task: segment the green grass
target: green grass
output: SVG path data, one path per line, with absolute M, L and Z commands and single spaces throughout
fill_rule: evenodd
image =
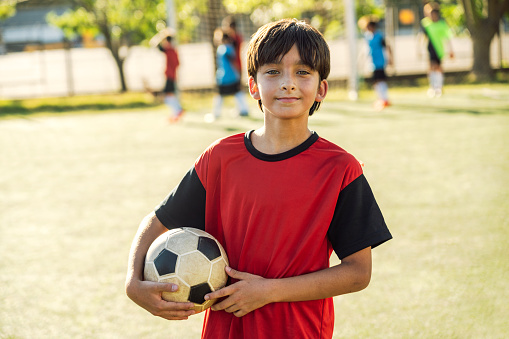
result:
M 212 103 L 210 95 L 197 95 L 183 100 L 188 112 L 179 125 L 166 124 L 167 109 L 161 105 L 133 107 L 127 105 L 108 110 L 95 107 L 72 110 L 40 110 L 37 114 L 19 115 L 0 120 L 0 297 L 0 338 L 200 338 L 202 314 L 182 322 L 169 322 L 152 316 L 127 299 L 123 290 L 126 262 L 131 240 L 140 221 L 174 186 L 206 146 L 219 137 L 257 127 L 262 123 L 262 117 L 253 101 L 251 118 L 239 119 L 229 116 L 232 110 L 225 106 L 223 119 L 213 124 L 202 122 Z M 443 98 L 431 100 L 425 96 L 426 88 L 391 88 L 392 106 L 380 113 L 371 109 L 373 92 L 363 91 L 358 102 L 346 101 L 344 91 L 332 91 L 321 109 L 310 120 L 310 126 L 321 135 L 345 148 L 365 163 L 365 172 L 395 239 L 374 250 L 373 280 L 365 291 L 336 298 L 336 338 L 508 338 L 509 291 L 506 286 L 509 276 L 509 132 L 509 85 L 448 85 Z M 51 99 L 45 106 L 58 105 Z M 71 98 L 66 107 L 75 106 Z
M 108 110 L 115 110 L 136 109 L 156 106 L 154 102 L 150 96 L 144 93 L 128 93 L 124 94 L 87 95 L 81 96 L 54 98 L 41 98 L 18 100 L 0 100 L 0 118 L 44 114 L 78 112 L 100 112 Z
M 149 110 L 156 109 L 160 109 L 163 104 L 162 100 L 147 93 L 131 92 L 120 94 L 84 95 L 69 97 L 39 98 L 30 99 L 8 100 L 0 100 L 0 119 L 39 116 L 85 113 L 91 114 L 118 111 Z M 202 94 L 194 92 L 182 93 L 182 99 L 186 104 L 187 110 L 195 110 L 200 107 L 202 108 L 207 104 L 211 105 L 212 101 L 212 93 L 206 93 Z

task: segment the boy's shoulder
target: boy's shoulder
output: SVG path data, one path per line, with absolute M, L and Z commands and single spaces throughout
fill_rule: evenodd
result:
M 210 148 L 225 147 L 230 147 L 234 145 L 237 145 L 239 142 L 243 144 L 244 143 L 245 133 L 238 133 L 232 135 L 220 138 L 214 141 L 209 147 Z
M 359 160 L 353 155 L 338 145 L 325 139 L 320 137 L 315 144 L 315 154 L 317 157 L 313 162 L 321 163 L 323 167 L 329 171 L 329 173 L 335 173 L 342 178 L 341 190 L 354 180 L 358 178 L 363 172 L 363 162 Z
M 339 156 L 344 157 L 351 158 L 355 159 L 354 156 L 347 151 L 343 148 L 336 144 L 322 137 L 319 137 L 314 145 L 317 148 L 321 150 L 331 152 L 331 156 Z
M 235 149 L 242 149 L 244 146 L 244 141 L 245 133 L 240 133 L 232 135 L 226 137 L 220 138 L 211 143 L 204 152 L 204 154 L 209 154 L 225 153 L 231 152 Z

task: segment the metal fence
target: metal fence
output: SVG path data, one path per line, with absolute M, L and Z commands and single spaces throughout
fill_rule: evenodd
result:
M 8 99 L 75 95 L 97 93 L 110 93 L 120 90 L 118 71 L 110 53 L 106 48 L 80 48 L 48 50 L 41 45 L 39 49 L 29 52 L 19 52 L 0 55 L 0 98 Z M 181 63 L 178 73 L 178 82 L 180 90 L 214 89 L 214 61 L 211 46 L 207 43 L 195 43 L 177 46 Z M 128 89 L 134 91 L 143 91 L 147 86 L 154 90 L 162 89 L 164 82 L 164 55 L 157 50 L 143 47 L 133 47 L 129 51 L 124 67 Z M 393 76 L 426 74 L 428 64 L 425 46 L 420 45 L 416 36 L 398 36 L 388 39 L 394 53 L 394 67 L 387 72 Z M 347 78 L 349 64 L 346 41 L 342 39 L 328 41 L 331 49 L 331 69 L 330 80 L 343 80 Z M 472 64 L 472 43 L 468 37 L 460 38 L 456 37 L 453 42 L 456 57 L 452 60 L 446 59 L 443 66 L 446 71 L 468 71 Z M 509 35 L 506 31 L 501 40 L 496 36 L 491 45 L 491 65 L 496 69 L 509 64 Z M 364 43 L 361 39 L 358 41 L 359 55 L 358 65 L 360 78 L 370 75 L 369 63 L 366 54 L 362 52 L 364 48 Z

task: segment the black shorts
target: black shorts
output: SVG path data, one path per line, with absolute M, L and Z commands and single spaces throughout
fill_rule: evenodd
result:
M 165 83 L 164 93 L 175 93 L 176 90 L 175 81 L 171 79 L 166 79 L 166 85 Z
M 431 63 L 435 63 L 439 65 L 441 64 L 441 60 L 438 56 L 431 42 L 429 42 L 428 45 L 429 59 Z
M 240 91 L 240 81 L 233 84 L 227 85 L 218 85 L 219 94 L 223 96 L 228 95 L 233 95 L 238 92 Z
M 375 81 L 382 81 L 387 79 L 387 77 L 384 69 L 376 69 L 375 71 L 374 69 L 372 80 Z

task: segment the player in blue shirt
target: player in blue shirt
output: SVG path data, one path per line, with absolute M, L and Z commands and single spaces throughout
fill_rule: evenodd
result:
M 222 105 L 225 96 L 233 95 L 237 103 L 240 116 L 248 116 L 249 112 L 249 107 L 244 93 L 241 88 L 241 82 L 240 73 L 235 64 L 236 57 L 236 53 L 232 38 L 228 34 L 220 28 L 217 28 L 214 34 L 214 41 L 217 46 L 216 55 L 217 66 L 216 75 L 216 82 L 218 89 L 218 93 L 214 99 L 214 106 L 213 113 L 205 116 L 206 122 L 211 122 L 220 117 Z
M 392 64 L 392 52 L 390 48 L 386 43 L 384 36 L 377 28 L 377 22 L 371 19 L 366 26 L 364 36 L 369 48 L 369 54 L 372 60 L 373 72 L 373 84 L 378 99 L 375 103 L 375 108 L 380 111 L 389 105 L 388 92 L 388 86 L 386 80 L 387 77 L 385 71 L 386 65 Z

